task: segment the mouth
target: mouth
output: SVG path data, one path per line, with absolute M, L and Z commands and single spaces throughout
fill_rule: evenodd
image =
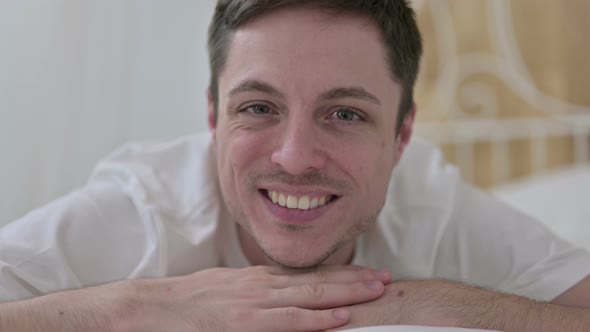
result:
M 292 194 L 264 189 L 260 189 L 259 192 L 264 198 L 275 206 L 293 210 L 303 210 L 301 211 L 319 209 L 334 202 L 341 197 L 337 195 L 327 194 L 323 195 L 319 194 L 301 195 Z

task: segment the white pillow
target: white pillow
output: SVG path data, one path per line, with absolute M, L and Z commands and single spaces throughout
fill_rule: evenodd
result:
M 492 192 L 501 199 L 528 214 L 536 218 L 545 224 L 560 236 L 577 245 L 590 249 L 590 165 L 584 165 L 560 170 L 541 176 L 536 176 L 514 183 L 495 188 Z

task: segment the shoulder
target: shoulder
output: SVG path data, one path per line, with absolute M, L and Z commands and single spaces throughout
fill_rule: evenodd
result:
M 406 208 L 414 207 L 429 208 L 448 208 L 451 201 L 455 194 L 457 185 L 460 181 L 459 173 L 457 169 L 446 161 L 440 149 L 425 141 L 419 138 L 414 138 L 408 146 L 400 162 L 393 172 L 389 188 L 389 201 L 398 207 L 402 206 Z
M 393 171 L 390 182 L 386 201 L 375 226 L 361 237 L 358 256 L 359 262 L 374 266 L 393 268 L 399 278 L 431 278 L 433 266 L 439 242 L 448 226 L 455 206 L 456 195 L 461 181 L 457 169 L 446 162 L 440 150 L 425 141 L 416 138 L 411 141 L 398 165 Z
M 93 174 L 93 177 L 103 176 L 105 172 L 112 170 L 116 167 L 139 170 L 143 168 L 166 173 L 173 171 L 177 171 L 196 166 L 207 162 L 211 148 L 211 139 L 209 134 L 205 133 L 199 133 L 193 135 L 161 140 L 137 142 L 130 142 L 123 145 L 110 154 L 98 164 Z
M 115 183 L 128 194 L 136 199 L 144 201 L 149 200 L 149 204 L 155 204 L 162 208 L 173 211 L 180 211 L 194 208 L 195 204 L 206 203 L 215 195 L 210 195 L 217 190 L 217 175 L 210 134 L 206 133 L 199 133 L 192 135 L 172 139 L 147 142 L 136 142 L 128 143 L 116 150 L 98 164 L 90 179 L 90 183 L 103 182 Z
M 88 187 L 108 187 L 130 203 L 136 222 L 134 227 L 120 217 L 112 216 L 131 233 L 139 232 L 143 239 L 134 242 L 144 244 L 141 248 L 147 266 L 141 275 L 157 276 L 187 274 L 198 269 L 215 265 L 219 257 L 218 247 L 215 241 L 220 231 L 220 214 L 222 202 L 219 198 L 215 156 L 210 133 L 199 133 L 193 135 L 156 141 L 127 143 L 112 153 L 97 165 L 89 181 Z

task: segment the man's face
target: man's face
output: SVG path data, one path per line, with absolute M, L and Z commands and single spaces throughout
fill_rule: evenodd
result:
M 329 15 L 310 8 L 288 8 L 258 17 L 240 28 L 233 37 L 225 67 L 219 78 L 219 103 L 217 124 L 211 124 L 216 146 L 220 185 L 225 202 L 231 215 L 240 226 L 241 245 L 251 260 L 262 253 L 274 263 L 295 268 L 311 267 L 332 261 L 346 251 L 351 252 L 353 239 L 374 222 L 383 205 L 392 169 L 397 163 L 411 132 L 413 114 L 402 129 L 399 140 L 395 136 L 396 117 L 400 95 L 400 86 L 392 80 L 378 29 L 368 18 L 350 15 Z M 212 112 L 212 100 L 208 110 Z

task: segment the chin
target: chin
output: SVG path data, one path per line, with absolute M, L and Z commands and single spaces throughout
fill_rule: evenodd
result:
M 267 257 L 275 264 L 284 268 L 292 270 L 311 270 L 316 268 L 321 265 L 326 259 L 321 257 L 314 259 L 303 259 L 287 257 L 286 258 L 280 257 L 273 257 L 269 255 Z
M 344 245 L 332 245 L 331 247 L 321 248 L 312 245 L 300 244 L 295 246 L 267 248 L 259 245 L 259 246 L 266 257 L 275 264 L 288 269 L 302 270 L 313 269 L 323 264 L 339 250 Z M 313 248 L 313 251 L 302 251 L 301 247 L 310 249 Z

